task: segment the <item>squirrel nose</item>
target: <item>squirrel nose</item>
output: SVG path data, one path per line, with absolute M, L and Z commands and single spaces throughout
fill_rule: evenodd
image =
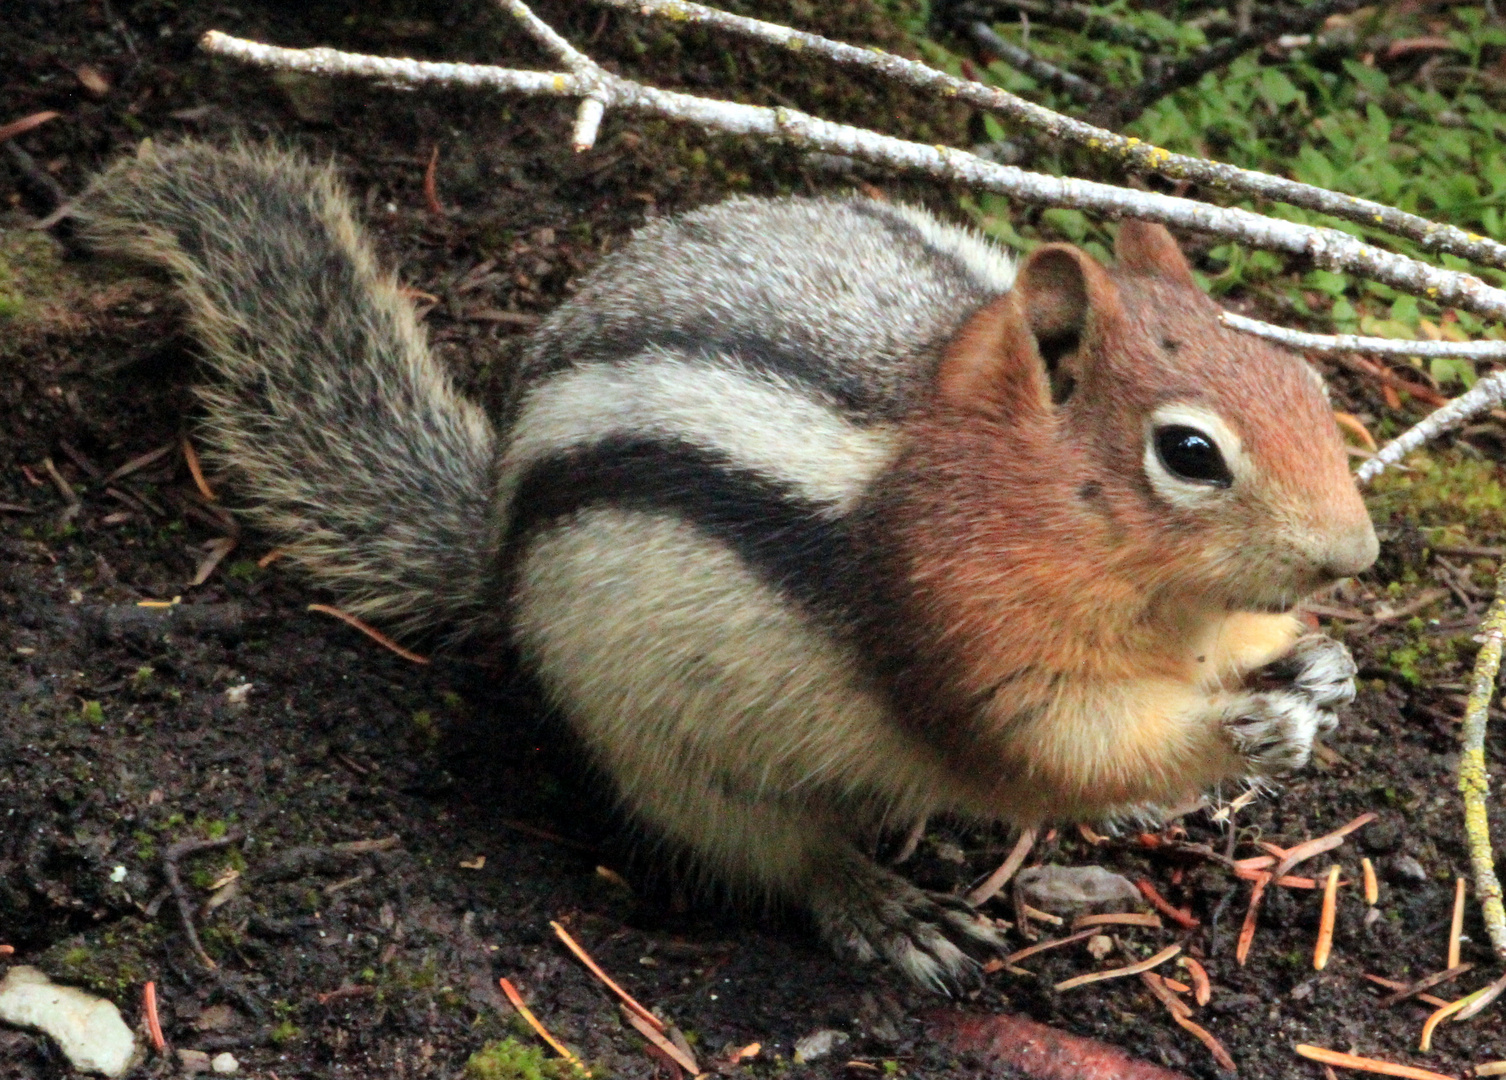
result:
M 1336 580 L 1363 572 L 1374 562 L 1378 554 L 1378 538 L 1367 514 L 1346 531 L 1335 537 L 1325 553 L 1322 568 L 1327 575 Z

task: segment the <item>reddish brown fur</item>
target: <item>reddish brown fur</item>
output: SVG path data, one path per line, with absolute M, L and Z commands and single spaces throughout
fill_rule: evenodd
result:
M 1119 235 L 1117 267 L 1107 272 L 1084 253 L 1063 245 L 1044 246 L 1027 259 L 1013 292 L 983 311 L 958 336 L 940 372 L 934 405 L 910 424 L 906 452 L 881 491 L 870 540 L 889 564 L 879 580 L 897 582 L 879 637 L 913 726 L 944 747 L 954 767 L 978 784 L 980 799 L 1021 805 L 1021 788 L 1075 784 L 1073 761 L 1042 761 L 1039 750 L 1012 737 L 1022 718 L 1047 713 L 1069 683 L 1108 687 L 1156 677 L 1192 684 L 1193 642 L 1206 641 L 1229 611 L 1283 609 L 1336 574 L 1319 554 L 1370 528 L 1320 383 L 1300 359 L 1223 326 L 1170 235 L 1158 226 L 1126 222 Z M 1188 402 L 1214 411 L 1241 437 L 1253 475 L 1211 509 L 1167 503 L 1148 481 L 1143 462 L 1149 415 L 1168 402 Z M 1062 405 L 1052 403 L 1039 344 L 1074 310 L 1081 325 L 1078 347 L 1057 361 L 1077 382 Z M 1072 799 L 1104 803 L 1165 794 L 1150 787 L 1073 792 Z M 1053 791 L 1030 792 L 1050 806 Z M 1167 760 L 1168 785 L 1180 764 Z

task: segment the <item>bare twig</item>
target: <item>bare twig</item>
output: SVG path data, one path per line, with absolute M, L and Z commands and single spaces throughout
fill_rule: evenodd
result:
M 1472 685 L 1461 726 L 1461 749 L 1458 784 L 1463 798 L 1466 838 L 1474 874 L 1475 889 L 1493 951 L 1498 959 L 1506 962 L 1506 916 L 1501 883 L 1495 871 L 1487 814 L 1489 783 L 1484 750 L 1489 709 L 1499 671 L 1506 632 L 1506 562 L 1497 575 L 1495 598 L 1481 625 L 1482 645 L 1475 664 Z
M 1387 444 L 1356 471 L 1356 480 L 1363 485 L 1380 473 L 1386 466 L 1400 462 L 1404 457 L 1448 429 L 1466 421 L 1506 401 L 1506 372 L 1497 372 L 1479 379 L 1473 388 L 1431 413 L 1427 417 Z
M 784 108 L 759 107 L 658 90 L 601 71 L 594 84 L 572 74 L 552 74 L 470 65 L 442 64 L 349 54 L 327 49 L 283 49 L 209 31 L 200 42 L 206 50 L 266 66 L 325 74 L 358 75 L 400 84 L 453 83 L 558 96 L 584 96 L 605 88 L 616 107 L 664 116 L 727 133 L 758 136 L 803 147 L 862 159 L 884 166 L 1007 195 L 1032 204 L 1072 207 L 1111 218 L 1131 217 L 1223 236 L 1257 247 L 1306 256 L 1322 269 L 1351 271 L 1401 290 L 1492 318 L 1506 319 L 1506 293 L 1474 276 L 1437 267 L 1363 243 L 1341 230 L 1300 225 L 1237 208 L 1223 208 L 1182 198 L 1077 179 L 1033 173 L 949 147 L 910 142 Z M 645 8 L 664 0 L 633 0 Z M 762 24 L 790 36 L 797 32 Z
M 1151 173 L 1212 188 L 1302 207 L 1413 240 L 1426 251 L 1451 253 L 1491 267 L 1506 268 L 1506 245 L 1378 203 L 1267 174 L 1172 151 L 1064 115 L 997 88 L 951 76 L 932 67 L 878 50 L 847 45 L 813 34 L 720 11 L 686 0 L 595 0 L 622 11 L 666 17 L 676 22 L 708 26 L 733 34 L 874 71 L 896 81 L 977 107 L 1114 161 L 1131 172 Z
M 1452 357 L 1476 360 L 1506 360 L 1506 341 L 1494 340 L 1458 342 L 1450 341 L 1425 341 L 1371 337 L 1344 334 L 1334 335 L 1313 334 L 1277 326 L 1230 312 L 1224 312 L 1222 316 L 1225 323 L 1233 328 L 1275 341 L 1297 350 L 1325 354 L 1349 352 L 1409 357 Z
M 1001 967 L 1011 966 L 1038 953 L 1071 944 L 1095 936 L 1101 932 L 1096 928 L 1088 928 L 1063 938 L 1044 941 L 1017 951 L 1005 957 L 1000 961 L 989 961 L 984 970 L 989 970 L 989 966 L 997 962 Z
M 196 931 L 193 915 L 193 905 L 181 880 L 178 864 L 180 860 L 192 854 L 222 848 L 239 842 L 245 837 L 240 829 L 228 831 L 223 837 L 211 839 L 192 839 L 180 841 L 169 846 L 163 856 L 164 875 L 177 904 L 186 935 L 193 951 L 205 968 L 212 971 L 217 969 L 217 964 L 203 949 Z
M 1005 860 L 984 882 L 967 894 L 967 902 L 975 907 L 981 905 L 998 893 L 1018 870 L 1033 847 L 1036 837 L 1036 829 L 1027 828 L 1022 831 L 1016 843 Z
M 1060 89 L 1079 101 L 1089 103 L 1097 102 L 1103 95 L 1102 89 L 1087 80 L 1038 58 L 1028 50 L 1001 37 L 989 24 L 978 19 L 966 28 L 978 46 L 1005 64 L 1035 79 L 1045 85 Z
M 1282 12 L 1274 18 L 1261 19 L 1232 37 L 1213 45 L 1178 63 L 1170 65 L 1158 75 L 1141 83 L 1133 92 L 1106 109 L 1099 119 L 1112 126 L 1120 126 L 1136 118 L 1152 104 L 1175 91 L 1194 84 L 1205 74 L 1227 64 L 1242 54 L 1285 34 L 1300 34 L 1320 25 L 1331 15 L 1352 10 L 1360 6 L 1362 0 L 1320 0 L 1296 13 Z
M 1060 0 L 993 0 L 988 3 L 970 5 L 953 20 L 941 17 L 943 22 L 951 22 L 955 25 L 980 17 L 997 19 L 1000 14 L 1011 11 L 1033 22 L 1076 31 L 1087 37 L 1129 46 L 1143 52 L 1155 52 L 1164 47 L 1164 43 L 1106 15 L 1086 4 L 1065 3 Z
M 1446 970 L 1438 972 L 1408 984 L 1404 984 L 1401 988 L 1381 999 L 1377 1003 L 1378 1007 L 1384 1008 L 1392 1006 L 1410 998 L 1420 996 L 1431 989 L 1455 979 L 1473 968 L 1474 964 L 1460 964 Z
M 1506 974 L 1467 997 L 1466 1005 L 1454 1015 L 1454 1022 L 1462 1022 L 1472 1018 L 1506 993 Z
M 1095 982 L 1139 974 L 1158 966 L 1181 952 L 1182 946 L 1172 945 L 1144 960 L 1116 968 L 1093 972 L 1067 979 L 1055 984 L 1054 989 L 1059 992 Z
M 614 94 L 607 73 L 588 57 L 574 48 L 550 26 L 538 17 L 520 0 L 498 0 L 500 6 L 515 17 L 538 43 L 569 69 L 584 86 L 585 92 L 578 108 L 572 142 L 578 153 L 593 147 L 607 104 L 613 103 Z

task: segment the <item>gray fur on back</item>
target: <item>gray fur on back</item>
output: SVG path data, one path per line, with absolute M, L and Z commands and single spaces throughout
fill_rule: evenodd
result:
M 526 354 L 519 388 L 523 390 L 561 369 L 596 362 L 625 362 L 651 347 L 704 358 L 726 357 L 793 382 L 860 422 L 890 421 L 908 413 L 931 376 L 945 344 L 974 311 L 1012 286 L 1014 265 L 1004 252 L 970 231 L 941 223 L 924 210 L 863 199 L 738 198 L 648 225 L 586 278 L 578 293 L 545 321 Z

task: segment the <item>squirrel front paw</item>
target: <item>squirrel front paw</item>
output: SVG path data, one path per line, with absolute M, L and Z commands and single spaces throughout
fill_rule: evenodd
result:
M 1314 738 L 1335 728 L 1337 721 L 1335 709 L 1354 700 L 1356 666 L 1344 644 L 1321 634 L 1302 636 L 1288 653 L 1253 674 L 1248 682 L 1257 688 L 1235 696 L 1225 713 L 1224 726 L 1238 753 L 1245 759 L 1248 774 L 1259 776 L 1279 775 L 1301 768 L 1309 759 Z
M 882 957 L 919 984 L 931 990 L 950 992 L 972 985 L 981 977 L 981 967 L 969 952 L 982 954 L 1007 952 L 1007 943 L 998 929 L 962 898 L 923 890 L 872 863 L 850 859 L 840 882 L 830 880 L 808 900 L 823 937 L 839 954 L 866 961 Z

